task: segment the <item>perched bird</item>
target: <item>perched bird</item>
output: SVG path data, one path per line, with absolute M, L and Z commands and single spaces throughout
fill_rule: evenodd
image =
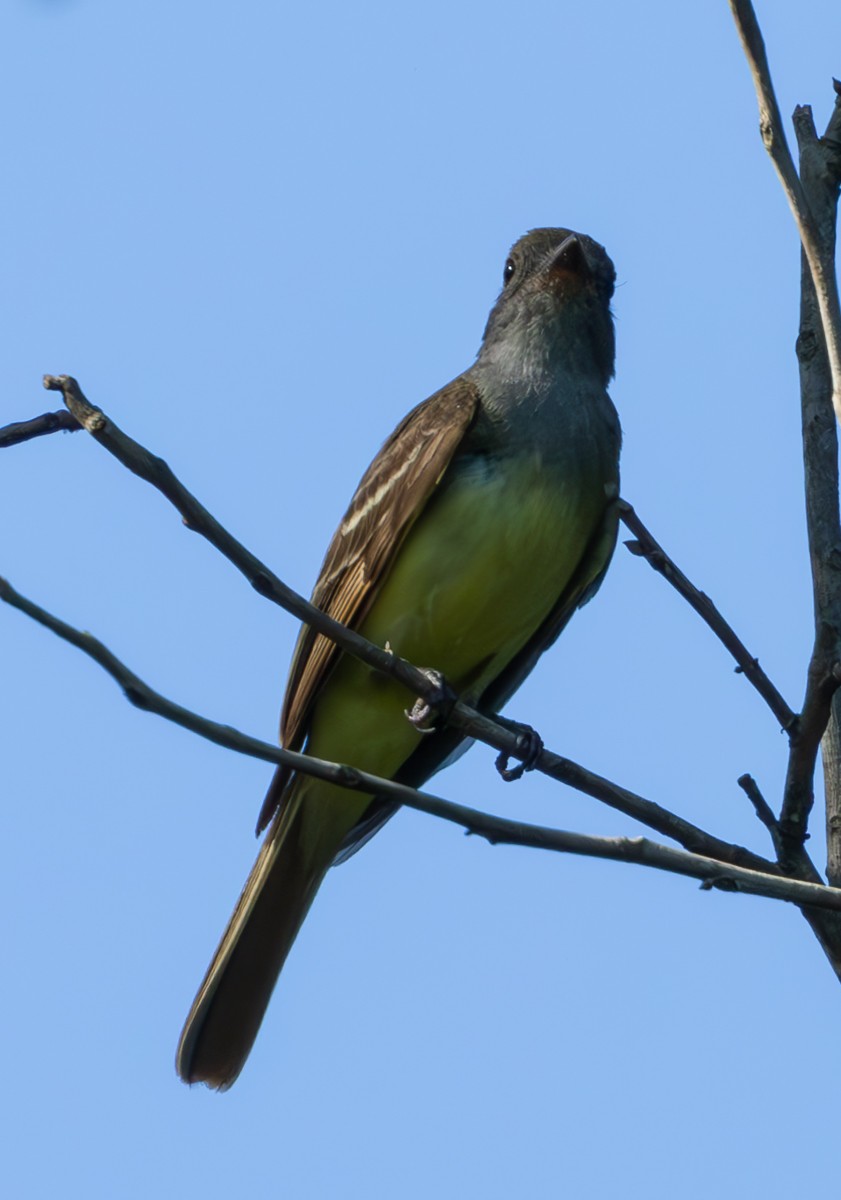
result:
M 514 245 L 505 264 L 503 288 L 490 314 L 476 361 L 468 370 L 406 415 L 367 470 L 329 547 L 312 598 L 317 607 L 418 666 L 436 668 L 460 697 L 487 712 L 501 709 L 569 619 L 599 587 L 616 543 L 620 425 L 606 388 L 614 372 L 615 343 L 610 305 L 616 273 L 603 247 L 585 235 L 552 228 L 532 230 Z M 258 831 L 271 822 L 261 850 L 187 1018 L 177 1052 L 177 1071 L 183 1079 L 225 1089 L 235 1081 L 251 1049 L 281 968 L 327 870 L 359 847 L 390 818 L 396 806 L 382 797 L 358 794 L 279 766 L 264 804 Z M 404 716 L 409 696 L 401 686 L 338 650 L 332 642 L 303 625 L 292 662 L 281 718 L 281 744 L 418 787 L 464 746 L 463 735 L 445 727 L 424 737 Z

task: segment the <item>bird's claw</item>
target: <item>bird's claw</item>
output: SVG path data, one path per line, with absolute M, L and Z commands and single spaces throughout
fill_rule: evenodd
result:
M 445 723 L 457 699 L 456 694 L 449 685 L 442 673 L 434 669 L 421 668 L 422 672 L 434 688 L 428 697 L 418 697 L 411 709 L 404 710 L 407 718 L 419 733 L 426 735 L 434 733 Z
M 533 770 L 545 746 L 539 734 L 532 727 L 513 722 L 503 722 L 518 735 L 516 755 L 520 760 L 514 767 L 509 768 L 508 764 L 511 756 L 508 752 L 501 752 L 496 759 L 496 768 L 504 781 L 511 782 L 518 780 L 528 771 Z

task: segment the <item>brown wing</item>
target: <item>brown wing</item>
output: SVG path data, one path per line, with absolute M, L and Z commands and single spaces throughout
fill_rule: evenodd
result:
M 349 508 L 330 544 L 311 598 L 319 609 L 352 628 L 358 627 L 369 611 L 379 584 L 390 567 L 395 554 L 440 481 L 476 415 L 480 395 L 474 383 L 461 376 L 411 411 L 395 429 L 360 481 Z M 303 625 L 292 661 L 281 717 L 281 743 L 288 748 L 300 748 L 305 738 L 313 703 L 338 658 L 339 650 L 330 640 Z M 280 767 L 274 779 L 260 815 L 258 830 L 265 826 L 291 773 Z

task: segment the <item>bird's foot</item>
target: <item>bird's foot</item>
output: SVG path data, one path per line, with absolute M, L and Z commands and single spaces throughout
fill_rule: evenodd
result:
M 508 765 L 511 755 L 506 752 L 501 752 L 496 759 L 496 768 L 504 781 L 509 782 L 519 780 L 525 772 L 533 770 L 536 765 L 544 746 L 542 738 L 531 726 L 525 725 L 497 715 L 495 719 L 511 731 L 517 734 L 518 738 L 515 756 L 522 760 L 509 769 Z
M 429 680 L 433 690 L 427 698 L 419 697 L 410 710 L 405 710 L 405 715 L 418 732 L 425 735 L 434 733 L 445 723 L 458 697 L 441 672 L 430 668 L 420 668 L 425 677 Z

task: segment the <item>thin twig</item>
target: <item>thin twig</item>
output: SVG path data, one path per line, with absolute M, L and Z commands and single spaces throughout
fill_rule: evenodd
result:
M 774 870 L 773 864 L 744 847 L 726 842 L 665 808 L 625 788 L 550 750 L 544 749 L 539 755 L 534 769 L 587 795 L 639 821 L 664 836 L 670 837 L 688 850 L 698 854 L 757 870 Z M 504 730 L 505 737 L 499 735 L 503 728 L 498 722 L 464 706 L 458 706 L 453 715 L 465 733 L 499 750 L 508 750 L 501 743 L 513 737 L 516 745 L 516 736 Z M 462 718 L 458 712 L 461 707 L 467 719 L 461 724 Z
M 59 430 L 74 432 L 80 430 L 81 426 L 67 409 L 54 412 L 50 412 L 23 422 L 12 423 L 0 428 L 0 448 L 10 447 L 35 438 L 53 433 Z
M 749 774 L 744 774 L 738 778 L 737 783 L 749 798 L 760 821 L 773 835 L 777 829 L 777 821 L 772 809 L 765 799 L 753 777 Z
M 770 74 L 763 38 L 750 0 L 730 0 L 730 5 L 753 79 L 759 106 L 761 136 L 776 170 L 795 220 L 814 286 L 825 339 L 832 383 L 832 405 L 837 419 L 841 422 L 841 309 L 833 260 L 826 255 L 810 206 L 794 164 L 788 145 Z
M 796 725 L 797 717 L 761 667 L 757 658 L 752 655 L 709 597 L 694 585 L 667 554 L 640 519 L 631 505 L 623 499 L 619 507 L 620 518 L 637 540 L 625 544 L 631 552 L 645 559 L 654 570 L 661 574 L 692 607 L 724 645 L 737 663 L 737 670 L 745 676 L 766 702 L 784 731 L 790 733 Z
M 455 824 L 493 844 L 509 844 L 636 864 L 700 880 L 705 890 L 718 889 L 810 905 L 841 912 L 841 890 L 727 864 L 708 857 L 654 843 L 646 838 L 598 837 L 496 817 L 345 765 L 338 764 L 282 749 L 201 716 L 174 703 L 152 689 L 96 638 L 71 626 L 28 600 L 0 577 L 0 597 L 90 656 L 116 680 L 131 703 L 145 711 L 153 712 L 221 746 L 263 760 L 287 764 L 297 770 L 351 790 L 383 795 L 413 809 Z

